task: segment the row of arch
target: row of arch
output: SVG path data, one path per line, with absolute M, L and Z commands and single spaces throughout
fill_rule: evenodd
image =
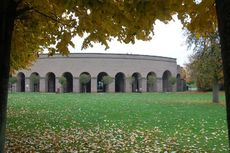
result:
M 125 74 L 121 72 L 120 72 L 115 75 L 114 79 L 115 87 L 115 92 L 125 92 L 127 83 L 129 83 L 132 88 L 131 91 L 134 92 L 141 92 L 142 88 L 142 78 L 141 74 L 137 72 L 133 73 L 130 77 L 125 76 Z M 26 84 L 26 78 L 24 72 L 20 72 L 16 75 L 17 79 L 16 91 L 21 92 L 25 92 L 27 87 L 28 88 L 27 90 L 34 92 L 39 92 L 40 90 L 40 77 L 39 73 L 35 72 L 31 73 L 30 77 L 29 80 L 29 84 Z M 56 92 L 57 88 L 56 82 L 57 82 L 58 77 L 52 72 L 48 72 L 45 77 L 45 91 L 48 92 Z M 155 73 L 153 72 L 149 72 L 146 77 L 146 91 L 149 92 L 153 92 L 157 91 L 157 77 Z M 172 85 L 170 82 L 170 77 L 173 77 L 172 76 L 171 72 L 167 70 L 163 73 L 162 80 L 162 91 L 167 92 L 172 91 Z M 73 79 L 74 79 L 73 75 L 69 72 L 65 72 L 62 76 L 66 78 L 66 83 L 63 87 L 63 92 L 73 92 Z M 109 85 L 103 84 L 102 80 L 104 76 L 110 76 L 105 72 L 100 72 L 97 76 L 97 92 L 107 92 L 108 90 Z M 90 78 L 89 82 L 83 85 L 84 84 L 79 83 L 79 91 L 82 92 L 91 92 L 91 78 L 92 80 L 90 73 L 86 72 L 82 72 L 79 77 L 83 74 L 87 74 Z M 176 79 L 177 92 L 181 90 L 181 81 L 180 74 L 177 74 Z M 37 81 L 31 80 L 31 76 L 37 76 L 38 80 Z M 153 78 L 151 83 L 150 79 Z

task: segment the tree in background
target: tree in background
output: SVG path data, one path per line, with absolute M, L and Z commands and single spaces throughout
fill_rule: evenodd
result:
M 59 82 L 61 85 L 63 93 L 65 90 L 65 88 L 67 84 L 67 79 L 63 76 L 61 76 L 58 81 L 59 81 Z
M 192 79 L 192 75 L 188 66 L 187 65 L 189 64 L 185 64 L 185 68 L 186 80 L 186 85 L 188 90 L 193 89 L 191 88 L 196 88 L 196 86 L 193 77 Z
M 185 67 L 183 67 L 179 66 L 179 76 L 177 73 L 176 82 L 176 91 L 186 91 L 188 87 L 187 86 L 187 81 L 189 81 L 188 78 L 188 76 L 187 76 Z
M 106 75 L 104 76 L 103 76 L 101 81 L 102 81 L 103 85 L 103 89 L 105 93 L 108 89 L 109 83 L 110 85 L 113 81 L 113 78 L 107 75 Z
M 108 43 L 112 38 L 116 38 L 119 42 L 130 43 L 135 43 L 135 39 L 144 40 L 150 40 L 153 33 L 154 24 L 157 19 L 166 23 L 172 19 L 172 15 L 176 14 L 181 21 L 184 27 L 196 35 L 206 37 L 206 34 L 217 30 L 217 20 L 220 36 L 221 50 L 223 61 L 224 77 L 226 96 L 226 103 L 228 127 L 230 128 L 230 60 L 230 21 L 229 17 L 230 11 L 230 0 L 205 0 L 197 1 L 191 0 L 181 1 L 175 0 L 165 1 L 159 0 L 145 1 L 141 0 L 131 1 L 122 1 L 76 0 L 48 0 L 41 0 L 37 1 L 25 0 L 2 0 L 0 7 L 0 40 L 0 124 L 0 152 L 3 152 L 5 132 L 7 100 L 9 73 L 32 64 L 45 47 L 48 49 L 50 56 L 57 52 L 65 55 L 69 54 L 68 47 L 70 45 L 74 46 L 71 38 L 77 35 L 83 37 L 86 33 L 86 37 L 82 45 L 82 49 L 92 45 L 93 41 L 105 45 L 108 49 Z M 230 139 L 230 129 L 229 131 L 229 141 Z
M 148 91 L 153 92 L 154 91 L 154 87 L 156 84 L 156 76 L 150 75 L 147 77 Z
M 131 91 L 132 89 L 132 87 L 135 81 L 135 77 L 131 76 L 128 76 L 127 79 L 130 85 Z
M 38 92 L 39 90 L 39 84 L 40 76 L 36 74 L 31 74 L 31 76 L 29 78 L 31 83 L 29 84 L 33 86 L 33 90 L 32 88 L 33 92 Z
M 9 85 L 11 93 L 13 89 L 13 85 L 17 82 L 17 78 L 14 76 L 10 76 L 9 81 Z
M 86 87 L 89 82 L 91 78 L 90 79 L 90 75 L 86 74 L 81 74 L 79 78 L 79 79 L 81 86 L 83 86 L 85 94 L 87 91 Z
M 195 35 L 191 34 L 188 37 L 188 43 L 191 45 L 189 46 L 194 45 L 194 53 L 190 58 L 190 63 L 187 64 L 187 69 L 191 77 L 196 83 L 197 86 L 199 90 L 208 90 L 212 89 L 213 97 L 213 102 L 218 104 L 219 100 L 219 82 L 223 80 L 223 70 L 222 63 L 220 46 L 219 37 L 217 33 L 218 32 L 211 34 L 210 33 L 209 37 L 201 38 L 197 38 Z
M 182 79 L 186 80 L 187 78 L 186 70 L 185 67 L 180 67 L 179 73 L 181 77 L 181 79 Z
M 169 82 L 172 86 L 176 84 L 176 77 L 171 77 L 173 76 L 169 77 Z

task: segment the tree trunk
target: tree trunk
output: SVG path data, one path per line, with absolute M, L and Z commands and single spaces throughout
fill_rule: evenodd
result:
M 10 86 L 11 94 L 13 91 L 13 85 L 11 83 Z
M 227 121 L 228 131 L 229 147 L 230 145 L 230 1 L 228 0 L 216 0 L 216 6 L 218 22 L 218 28 L 220 36 L 221 50 L 222 58 L 223 62 L 224 78 L 226 102 Z
M 213 86 L 212 88 L 213 100 L 212 99 L 213 103 L 219 103 L 219 83 L 218 78 L 214 78 L 213 81 Z
M 12 33 L 14 25 L 14 21 L 16 12 L 16 2 L 12 0 L 2 0 L 0 6 L 0 34 L 0 153 L 4 153 L 5 134 L 6 122 L 7 102 L 9 74 L 10 64 L 10 57 L 11 43 Z

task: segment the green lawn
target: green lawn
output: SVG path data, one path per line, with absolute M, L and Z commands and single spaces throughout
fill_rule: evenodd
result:
M 212 152 L 216 153 L 223 152 L 227 152 L 227 139 L 226 116 L 223 96 L 221 96 L 221 104 L 211 104 L 211 93 L 141 93 L 136 94 L 132 93 L 120 94 L 58 94 L 36 93 L 14 93 L 9 95 L 7 133 L 7 143 L 6 147 L 9 152 L 27 152 L 31 151 L 44 152 L 137 152 L 177 152 Z

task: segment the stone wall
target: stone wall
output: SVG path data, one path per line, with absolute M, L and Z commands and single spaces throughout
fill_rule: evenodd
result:
M 72 84 L 71 88 L 73 92 L 81 92 L 81 86 L 79 80 L 79 75 L 85 72 L 91 76 L 90 87 L 89 92 L 98 92 L 98 75 L 103 72 L 111 77 L 112 77 L 113 81 L 108 87 L 105 91 L 112 92 L 118 91 L 118 88 L 125 88 L 119 92 L 131 92 L 135 90 L 131 88 L 139 88 L 134 91 L 139 91 L 146 92 L 148 87 L 147 80 L 147 76 L 151 73 L 156 77 L 156 81 L 153 91 L 164 91 L 163 86 L 165 79 L 167 84 L 167 77 L 177 77 L 178 73 L 177 64 L 175 58 L 171 58 L 155 56 L 140 55 L 122 54 L 108 54 L 76 53 L 72 53 L 68 57 L 57 55 L 50 57 L 46 55 L 41 55 L 39 59 L 34 63 L 30 70 L 22 70 L 17 72 L 16 75 L 18 78 L 18 82 L 16 86 L 17 91 L 31 91 L 32 82 L 30 81 L 30 77 L 32 73 L 38 74 L 40 78 L 39 87 L 38 91 L 43 92 L 53 92 L 62 87 L 58 80 L 63 74 L 68 74 L 70 81 Z M 135 73 L 137 77 L 136 85 L 131 85 L 130 80 L 131 76 L 134 76 Z M 176 91 L 178 86 L 173 85 L 170 89 L 170 91 Z M 163 76 L 166 71 L 169 76 L 163 77 Z M 115 78 L 118 73 L 120 73 L 120 77 Z M 122 85 L 117 82 L 118 78 Z M 50 74 L 54 76 L 53 81 L 52 78 Z

